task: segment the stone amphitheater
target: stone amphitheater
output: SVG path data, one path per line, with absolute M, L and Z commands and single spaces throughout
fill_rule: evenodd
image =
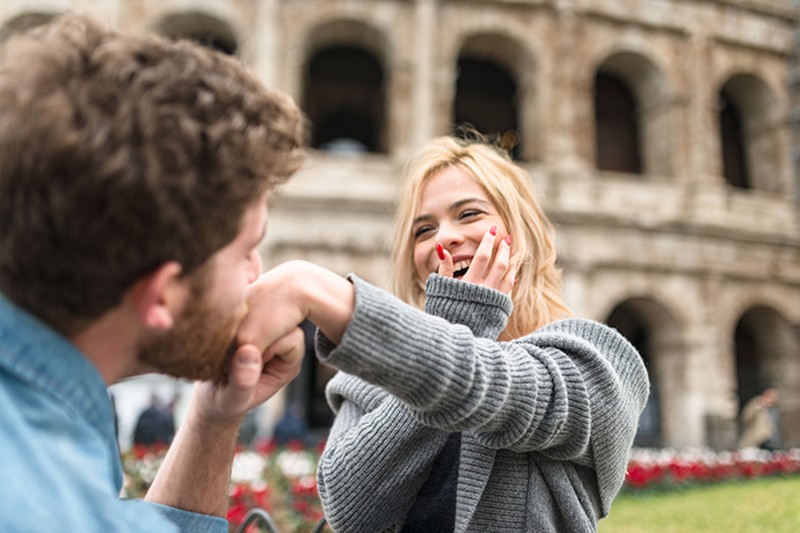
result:
M 515 133 L 514 156 L 527 168 L 556 228 L 567 301 L 578 315 L 612 323 L 640 349 L 649 368 L 654 388 L 637 436 L 639 445 L 735 447 L 738 413 L 743 403 L 768 385 L 780 389 L 780 427 L 783 446 L 800 446 L 800 235 L 796 125 L 800 118 L 797 4 L 788 0 L 4 0 L 0 5 L 0 41 L 70 10 L 90 13 L 113 27 L 192 39 L 240 58 L 265 84 L 286 91 L 298 101 L 312 121 L 312 154 L 308 164 L 271 202 L 270 234 L 263 251 L 266 265 L 301 257 L 343 273 L 353 271 L 381 286 L 388 286 L 388 241 L 402 163 L 417 146 L 462 122 L 489 133 Z M 331 420 L 320 391 L 332 371 L 312 362 L 289 393 L 305 403 L 311 425 L 324 428 Z

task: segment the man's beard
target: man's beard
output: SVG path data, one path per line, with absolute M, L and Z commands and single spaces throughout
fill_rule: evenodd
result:
M 173 328 L 162 335 L 141 344 L 138 351 L 139 360 L 158 371 L 175 377 L 196 380 L 213 380 L 217 382 L 227 382 L 228 367 L 231 358 L 237 347 L 235 336 L 237 328 L 248 311 L 245 302 L 233 312 L 225 313 L 211 306 L 204 289 L 193 284 L 192 295 L 182 315 L 176 318 Z

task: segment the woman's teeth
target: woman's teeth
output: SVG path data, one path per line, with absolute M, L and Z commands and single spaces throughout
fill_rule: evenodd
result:
M 453 277 L 459 277 L 465 275 L 471 263 L 471 260 L 464 260 L 458 262 L 454 264 L 454 270 Z

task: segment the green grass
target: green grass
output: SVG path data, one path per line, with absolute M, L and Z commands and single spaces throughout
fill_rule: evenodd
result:
M 598 533 L 791 533 L 800 532 L 800 476 L 783 478 L 767 478 L 749 481 L 734 482 L 662 492 L 652 492 L 641 494 L 623 493 L 614 502 L 609 516 L 599 522 Z

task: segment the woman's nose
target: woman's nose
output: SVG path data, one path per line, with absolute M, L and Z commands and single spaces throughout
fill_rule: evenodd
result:
M 449 223 L 445 223 L 440 225 L 439 229 L 436 236 L 436 241 L 442 244 L 446 248 L 461 243 L 464 239 L 463 234 L 457 226 Z

